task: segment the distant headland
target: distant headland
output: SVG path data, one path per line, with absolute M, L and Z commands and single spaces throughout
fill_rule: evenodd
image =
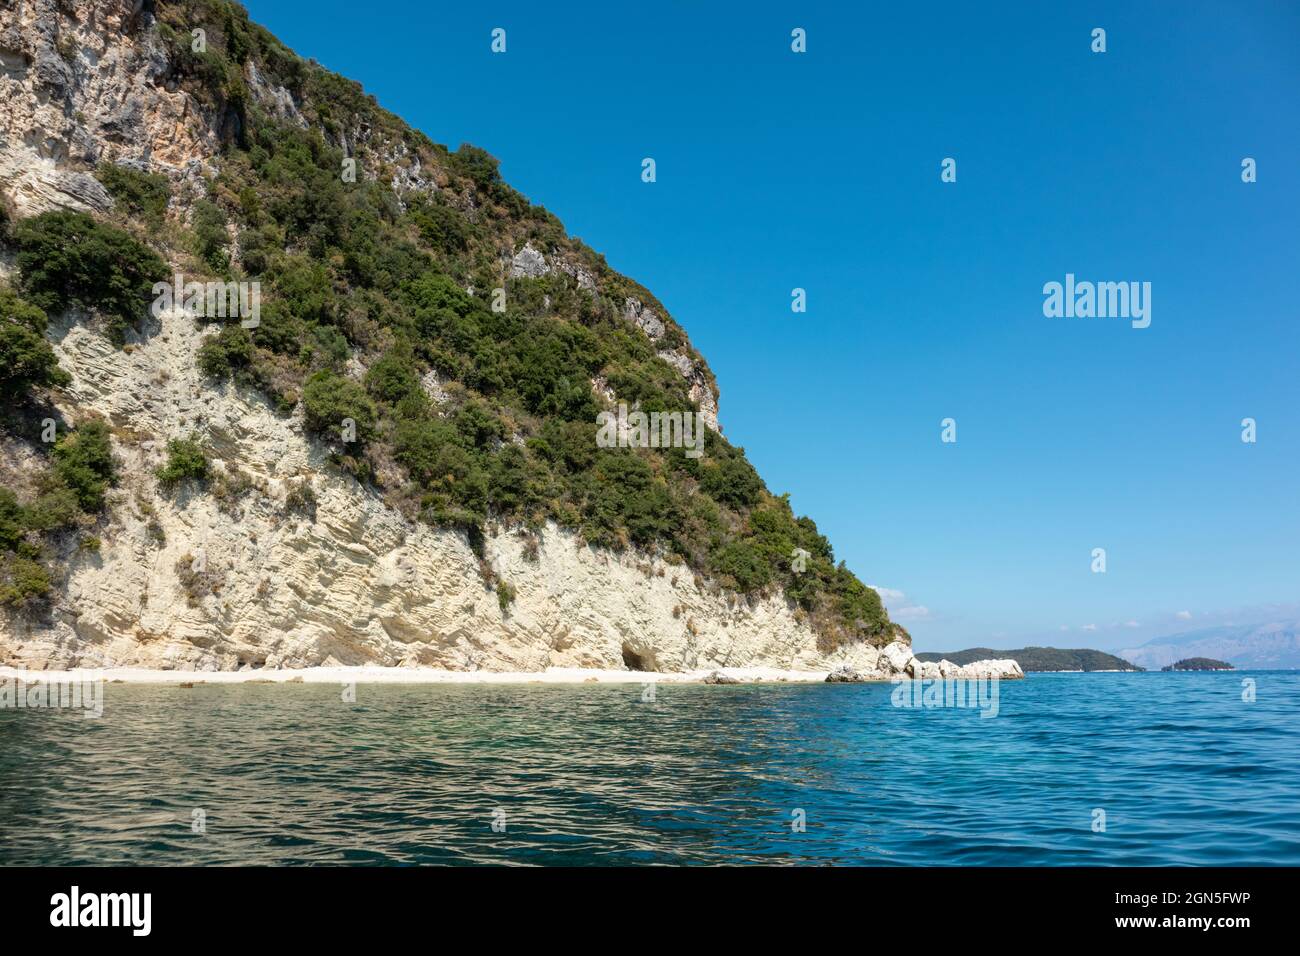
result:
M 1146 670 L 1121 658 L 1093 649 L 1063 649 L 1048 647 L 1027 647 L 1022 649 L 1004 650 L 995 650 L 987 648 L 975 648 L 954 652 L 936 653 L 932 652 L 918 653 L 917 658 L 924 662 L 946 659 L 960 665 L 991 658 L 999 657 L 1015 660 L 1025 672 L 1079 672 L 1120 671 L 1133 672 Z

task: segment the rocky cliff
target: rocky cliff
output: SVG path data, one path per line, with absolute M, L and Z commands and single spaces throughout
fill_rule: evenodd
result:
M 638 362 L 619 353 L 589 376 L 593 392 L 580 401 L 603 408 L 648 377 L 663 395 L 684 395 L 712 431 L 710 454 L 730 465 L 740 460 L 719 435 L 717 382 L 661 303 L 550 226 L 553 217 L 519 205 L 517 194 L 378 111 L 341 108 L 320 91 L 338 80 L 296 58 L 225 2 L 0 0 L 0 195 L 12 223 L 62 209 L 108 217 L 156 247 L 173 271 L 210 265 L 220 279 L 255 277 L 253 235 L 270 235 L 273 261 L 313 258 L 342 292 L 335 322 L 352 353 L 322 371 L 320 349 L 306 357 L 251 336 L 260 376 L 216 378 L 198 365 L 203 346 L 230 331 L 179 309 L 141 313 L 118 341 L 77 304 L 51 315 L 46 336 L 70 382 L 33 398 L 28 418 L 51 414 L 62 428 L 97 419 L 110 426 L 117 475 L 101 512 L 39 541 L 56 584 L 48 596 L 0 615 L 0 663 L 26 667 L 125 666 L 210 670 L 369 664 L 522 671 L 568 666 L 678 672 L 711 667 L 852 668 L 886 676 L 909 667 L 908 637 L 824 547 L 812 555 L 826 590 L 756 572 L 751 557 L 768 532 L 754 514 L 778 514 L 782 503 L 759 488 L 745 501 L 706 499 L 710 464 L 647 465 L 682 513 L 709 518 L 712 552 L 663 527 L 641 538 L 631 518 L 606 542 L 584 528 L 582 501 L 536 506 L 524 521 L 493 499 L 475 523 L 442 505 L 443 486 L 418 481 L 398 438 L 351 458 L 309 426 L 301 387 L 310 373 L 325 373 L 375 389 L 367 370 L 404 345 L 402 324 L 363 326 L 351 301 L 398 303 L 399 291 L 346 276 L 348 252 L 310 252 L 309 235 L 269 220 L 255 189 L 229 187 L 223 178 L 257 160 L 252 128 L 310 131 L 327 167 L 341 156 L 357 161 L 361 185 L 387 194 L 394 229 L 435 195 L 440 216 L 425 216 L 423 236 L 470 251 L 439 259 L 415 238 L 411 249 L 464 283 L 466 297 L 482 297 L 494 261 L 507 263 L 510 293 L 537 302 L 538 322 L 559 323 L 560 299 Z M 543 463 L 546 405 L 507 384 L 450 382 L 445 353 L 430 349 L 412 359 L 430 416 L 449 419 L 448 404 L 486 401 L 506 425 L 482 456 L 511 452 Z M 23 508 L 43 479 L 47 450 L 12 422 L 0 434 L 3 481 Z M 100 170 L 114 166 L 163 177 L 169 195 L 164 218 L 147 226 L 106 189 Z M 209 480 L 164 487 L 158 476 L 169 439 L 199 440 L 212 460 Z M 191 234 L 200 200 L 228 215 L 229 252 L 222 261 L 196 259 Z M 191 23 L 226 54 L 185 53 Z M 23 286 L 11 251 L 0 259 L 0 279 Z M 823 543 L 804 518 L 789 526 Z M 351 104 L 360 92 L 342 85 L 336 95 Z

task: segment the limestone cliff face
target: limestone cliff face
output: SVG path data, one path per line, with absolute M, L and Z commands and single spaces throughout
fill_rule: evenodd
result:
M 70 417 L 92 411 L 111 421 L 125 482 L 112 493 L 98 553 L 64 548 L 68 577 L 64 595 L 45 620 L 14 618 L 0 625 L 0 662 L 28 667 L 135 665 L 189 670 L 374 664 L 524 671 L 560 666 L 681 671 L 720 666 L 819 669 L 843 662 L 870 671 L 880 654 L 864 644 L 824 654 L 813 631 L 779 599 L 746 602 L 715 593 L 688 569 L 643 556 L 596 551 L 553 526 L 536 537 L 510 530 L 486 540 L 485 561 L 517 594 L 503 611 L 464 535 L 410 522 L 348 476 L 333 474 L 296 417 L 276 414 L 259 396 L 230 384 L 219 390 L 202 381 L 193 359 L 205 331 L 181 311 L 164 314 L 119 350 L 99 334 L 67 318 L 49 331 L 62 366 L 74 376 L 59 409 Z M 198 432 L 213 451 L 220 476 L 204 491 L 193 485 L 164 493 L 154 476 L 167 439 Z M 244 490 L 229 491 L 237 474 Z
M 206 329 L 181 311 L 143 320 L 123 351 L 72 315 L 54 316 L 49 335 L 72 383 L 57 400 L 60 413 L 74 423 L 93 413 L 111 422 L 122 479 L 98 528 L 99 550 L 80 548 L 74 535 L 61 543 L 59 596 L 47 614 L 0 616 L 0 663 L 26 667 L 123 666 L 205 669 L 371 664 L 495 670 L 538 670 L 554 666 L 680 671 L 719 666 L 826 669 L 842 663 L 870 672 L 881 654 L 865 643 L 827 652 L 808 623 L 781 597 L 750 601 L 720 593 L 687 568 L 644 555 L 595 551 L 553 526 L 534 536 L 506 529 L 488 537 L 481 560 L 463 535 L 411 522 L 362 485 L 328 467 L 325 451 L 304 435 L 300 415 L 283 415 L 250 390 L 202 381 L 194 360 Z M 164 173 L 180 188 L 212 174 L 229 117 L 199 103 L 169 80 L 167 59 L 148 27 L 151 5 L 138 0 L 0 0 L 0 196 L 18 218 L 51 209 L 104 210 L 113 202 L 88 170 L 105 159 Z M 168 439 L 196 434 L 216 458 L 217 481 L 164 493 L 154 476 Z M 687 380 L 711 426 L 716 427 L 717 396 L 711 373 L 691 355 L 672 350 L 663 355 Z M 292 96 L 264 82 L 250 63 L 244 78 L 251 95 L 287 120 L 297 115 Z M 571 262 L 531 250 L 514 263 L 519 270 L 563 269 L 582 284 L 593 280 Z M 403 162 L 392 183 L 396 191 L 437 188 L 416 160 Z M 35 466 L 29 450 L 8 439 L 0 450 L 10 479 Z M 663 324 L 638 302 L 631 316 L 653 340 Z M 495 579 L 515 589 L 513 601 L 498 601 Z M 391 158 L 402 144 L 368 144 Z M 366 130 L 341 134 L 364 140 Z
M 154 34 L 146 30 L 142 0 L 96 0 L 64 5 L 55 0 L 5 0 L 0 3 L 0 185 L 20 217 L 60 207 L 87 211 L 108 208 L 112 200 L 86 169 L 101 161 L 128 162 L 179 178 L 195 175 L 216 151 L 221 118 L 205 114 L 192 98 L 168 82 L 168 61 Z

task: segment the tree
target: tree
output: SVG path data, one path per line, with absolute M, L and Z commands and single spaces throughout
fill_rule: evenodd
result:
M 8 403 L 25 399 L 33 388 L 64 386 L 70 383 L 71 377 L 60 368 L 53 350 L 44 337 L 47 320 L 42 310 L 23 301 L 8 287 L 0 286 L 0 400 Z
M 128 234 L 75 211 L 48 212 L 20 222 L 13 232 L 19 250 L 15 260 L 21 275 L 21 287 L 28 301 L 47 312 L 62 311 L 73 305 L 97 311 L 107 319 L 109 336 L 120 344 L 127 329 L 141 317 L 152 300 L 152 284 L 165 278 L 168 270 L 162 258 Z
M 308 379 L 303 391 L 303 400 L 306 426 L 311 432 L 336 440 L 351 435 L 344 423 L 351 421 L 355 429 L 355 439 L 362 443 L 373 437 L 376 415 L 375 407 L 361 386 L 328 370 L 322 370 Z
M 104 495 L 116 479 L 108 427 L 103 422 L 92 421 L 66 435 L 54 446 L 53 459 L 55 473 L 76 496 L 80 507 L 87 512 L 97 512 L 102 508 Z

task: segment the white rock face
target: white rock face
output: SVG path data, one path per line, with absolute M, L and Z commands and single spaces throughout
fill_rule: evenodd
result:
M 519 277 L 536 278 L 547 274 L 551 271 L 544 255 L 533 247 L 529 242 L 512 257 L 510 272 L 511 277 Z
M 664 324 L 655 311 L 647 307 L 639 300 L 629 297 L 624 302 L 624 320 L 640 328 L 652 340 L 657 340 L 663 336 L 666 329 Z
M 909 645 L 896 641 L 890 643 L 880 650 L 879 657 L 879 665 L 881 670 L 892 675 L 904 673 L 908 664 L 914 656 Z
M 154 36 L 139 30 L 143 22 L 140 3 L 129 0 L 100 0 L 76 4 L 76 18 L 62 16 L 59 0 L 26 0 L 21 4 L 0 6 L 0 184 L 21 217 L 57 208 L 106 209 L 111 202 L 96 180 L 68 165 L 130 160 L 180 176 L 196 157 L 214 155 L 218 144 L 210 124 L 188 94 L 168 88 L 162 78 L 168 63 Z
M 480 577 L 477 558 L 462 535 L 410 522 L 352 479 L 331 472 L 322 449 L 304 436 L 299 418 L 279 415 L 254 393 L 203 382 L 193 360 L 205 332 L 180 311 L 164 314 L 120 351 L 97 333 L 65 318 L 49 331 L 62 366 L 74 376 L 64 414 L 91 408 L 112 422 L 123 484 L 112 493 L 99 553 L 64 550 L 70 569 L 63 597 L 47 621 L 0 620 L 0 663 L 30 668 L 124 666 L 204 670 L 378 664 L 495 671 L 536 671 L 551 667 L 621 668 L 628 664 L 662 672 L 757 666 L 818 670 L 842 663 L 874 669 L 877 651 L 863 644 L 824 654 L 813 631 L 780 599 L 732 602 L 698 584 L 691 570 L 642 555 L 594 551 L 554 526 L 542 531 L 533 561 L 525 534 L 510 531 L 487 540 L 485 560 L 517 593 L 505 611 Z M 219 471 L 248 475 L 257 486 L 223 508 L 211 490 L 185 486 L 170 495 L 160 490 L 152 473 L 163 462 L 166 439 L 194 434 L 207 442 Z M 289 504 L 305 487 L 315 494 L 315 516 Z
M 656 353 L 658 357 L 674 367 L 689 385 L 689 396 L 699 409 L 700 415 L 706 426 L 717 433 L 722 431 L 718 418 L 718 398 L 702 370 L 698 368 L 690 357 L 680 352 L 661 350 Z

